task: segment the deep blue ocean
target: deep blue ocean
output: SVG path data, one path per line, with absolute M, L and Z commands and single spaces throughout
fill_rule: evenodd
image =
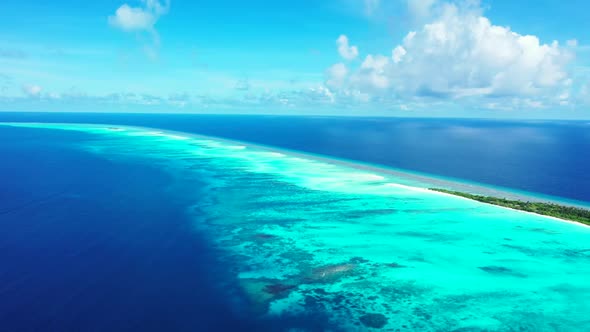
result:
M 39 138 L 39 130 L 1 128 L 0 133 L 0 229 L 0 331 L 220 331 L 255 330 L 244 317 L 235 318 L 222 290 L 212 288 L 224 274 L 215 261 L 214 254 L 206 242 L 193 230 L 184 213 L 186 207 L 185 192 L 169 192 L 162 190 L 172 182 L 166 174 L 139 161 L 110 161 L 71 148 L 72 140 L 80 142 L 91 138 L 79 133 L 47 131 Z
M 139 159 L 111 160 L 73 148 L 71 143 L 94 139 L 84 133 L 47 130 L 41 137 L 38 129 L 1 128 L 0 136 L 0 331 L 248 331 L 281 330 L 282 322 L 258 321 L 236 311 L 229 294 L 233 289 L 227 268 L 215 260 L 216 252 L 199 233 L 193 230 L 183 211 L 193 202 L 182 198 L 198 195 L 199 183 L 166 191 L 175 184 L 168 174 Z M 0 121 L 101 123 L 143 126 L 210 135 L 332 156 L 590 202 L 590 125 L 586 122 L 527 122 L 472 120 L 246 116 L 0 113 Z M 322 330 L 321 321 L 310 319 L 307 330 Z M 227 274 L 227 288 L 217 286 Z

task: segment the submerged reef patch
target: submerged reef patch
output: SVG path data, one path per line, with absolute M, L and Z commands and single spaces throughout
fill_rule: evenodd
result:
M 511 269 L 505 267 L 499 266 L 484 266 L 478 268 L 488 273 L 502 275 L 506 275 L 524 278 L 526 277 L 526 275 L 521 273 L 516 272 Z
M 382 314 L 374 313 L 368 313 L 368 314 L 361 315 L 360 320 L 364 326 L 377 329 L 383 328 L 387 323 L 388 319 Z

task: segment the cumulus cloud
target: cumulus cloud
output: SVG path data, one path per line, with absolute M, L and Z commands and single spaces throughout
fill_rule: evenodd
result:
M 137 8 L 131 7 L 127 4 L 124 4 L 116 10 L 115 15 L 109 17 L 109 22 L 111 25 L 127 31 L 146 30 L 152 29 L 156 21 L 155 16 L 151 13 L 147 11 L 142 8 Z
M 426 19 L 431 16 L 431 12 L 435 4 L 436 4 L 437 0 L 406 0 L 407 2 L 408 10 L 413 19 L 419 21 Z
M 398 46 L 394 48 L 392 52 L 392 58 L 394 62 L 395 63 L 399 63 L 407 52 L 404 47 L 400 46 Z
M 327 69 L 326 74 L 326 82 L 327 86 L 334 88 L 339 88 L 343 86 L 346 81 L 348 73 L 348 69 L 345 64 L 341 63 L 337 63 Z
M 170 4 L 170 0 L 167 0 L 163 5 L 157 0 L 143 0 L 143 7 L 133 7 L 127 4 L 121 5 L 116 11 L 114 15 L 108 17 L 109 24 L 125 31 L 152 31 L 156 23 L 160 17 L 168 12 Z
M 566 82 L 567 76 L 565 67 L 572 56 L 555 41 L 550 44 L 542 44 L 536 36 L 519 34 L 506 27 L 493 25 L 487 18 L 471 11 L 463 12 L 455 5 L 447 4 L 438 19 L 419 30 L 407 34 L 402 44 L 398 46 L 397 66 L 394 71 L 400 79 L 398 83 L 405 92 L 455 96 L 482 95 L 509 95 L 534 94 L 546 88 L 555 88 Z
M 43 88 L 37 85 L 23 85 L 22 88 L 23 93 L 30 97 L 38 97 L 40 96 Z
M 348 72 L 347 88 L 370 94 L 387 94 L 401 98 L 421 97 L 454 99 L 470 97 L 520 97 L 532 100 L 536 96 L 550 96 L 562 105 L 569 96 L 568 90 L 572 83 L 566 68 L 573 57 L 570 48 L 574 46 L 574 42 L 568 42 L 569 47 L 562 46 L 556 41 L 546 44 L 541 42 L 537 36 L 519 34 L 508 27 L 495 25 L 482 14 L 482 10 L 476 6 L 460 6 L 450 3 L 437 3 L 433 1 L 408 0 L 408 5 L 413 7 L 417 15 L 434 15 L 430 22 L 407 34 L 400 44 L 393 46 L 390 55 L 367 55 L 361 66 Z M 349 51 L 348 40 L 344 35 L 339 38 L 338 49 L 344 58 L 355 58 L 359 50 L 354 50 L 354 57 Z M 328 72 L 334 74 L 336 68 L 332 67 Z M 343 82 L 333 79 L 327 82 Z M 432 14 L 434 4 L 436 14 Z
M 144 45 L 143 49 L 146 55 L 151 59 L 157 59 L 157 52 L 160 42 L 159 34 L 154 28 L 160 17 L 168 13 L 170 6 L 170 0 L 166 0 L 162 3 L 158 0 L 142 0 L 142 6 L 138 7 L 132 7 L 126 3 L 120 6 L 115 12 L 115 14 L 108 17 L 108 23 L 112 26 L 126 32 L 145 32 L 150 33 L 153 39 L 153 43 Z
M 390 60 L 388 57 L 381 55 L 368 55 L 362 63 L 360 69 L 351 79 L 354 86 L 358 86 L 360 90 L 382 90 L 388 88 L 390 83 L 390 80 L 386 71 L 388 66 L 390 65 Z
M 338 47 L 338 51 L 341 57 L 346 60 L 351 60 L 355 59 L 358 55 L 359 54 L 357 46 L 350 46 L 349 43 L 348 37 L 345 35 L 340 35 L 336 42 Z

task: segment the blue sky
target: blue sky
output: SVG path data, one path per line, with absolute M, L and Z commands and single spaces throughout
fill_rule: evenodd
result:
M 590 119 L 590 35 L 586 20 L 590 5 L 587 1 L 528 0 L 524 1 L 492 0 L 302 0 L 298 1 L 180 0 L 143 0 L 82 2 L 70 0 L 52 1 L 7 0 L 0 13 L 0 111 L 174 112 L 361 115 Z

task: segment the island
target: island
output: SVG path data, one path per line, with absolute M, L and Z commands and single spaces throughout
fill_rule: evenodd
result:
M 512 200 L 503 198 L 473 194 L 445 189 L 439 188 L 428 188 L 430 190 L 466 198 L 481 202 L 528 212 L 544 215 L 577 222 L 590 226 L 590 210 L 571 206 L 567 206 L 553 203 L 543 202 L 535 202 L 516 200 Z

